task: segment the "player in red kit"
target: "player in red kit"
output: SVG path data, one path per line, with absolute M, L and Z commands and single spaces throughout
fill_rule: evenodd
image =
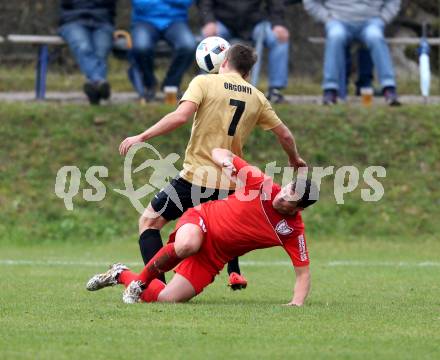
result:
M 139 274 L 134 273 L 122 264 L 115 264 L 105 273 L 96 275 L 89 280 L 86 288 L 92 291 L 120 283 L 126 286 L 123 297 L 124 303 L 147 302 L 184 302 L 201 293 L 206 286 L 213 282 L 215 277 L 229 260 L 253 250 L 277 246 L 282 246 L 291 258 L 296 274 L 296 280 L 293 297 L 288 305 L 302 306 L 310 290 L 310 280 L 309 259 L 304 232 L 304 226 L 300 211 L 316 202 L 318 195 L 318 188 L 310 180 L 298 179 L 282 188 L 258 169 L 249 165 L 242 159 L 223 149 L 213 149 L 213 160 L 237 182 L 236 192 L 226 199 L 208 202 L 186 211 L 177 223 L 175 231 L 170 235 L 168 244 L 157 253 Z M 167 286 L 156 277 L 173 269 L 177 272 Z

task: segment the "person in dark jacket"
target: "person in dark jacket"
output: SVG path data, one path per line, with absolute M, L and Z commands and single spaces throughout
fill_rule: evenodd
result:
M 261 38 L 264 44 L 269 50 L 268 68 L 269 82 L 268 99 L 275 103 L 284 101 L 281 90 L 287 86 L 288 76 L 289 48 L 289 32 L 286 26 L 284 16 L 286 9 L 286 5 L 285 0 L 199 0 L 198 4 L 200 11 L 201 20 L 203 25 L 202 32 L 203 36 L 220 36 L 226 39 L 239 38 L 256 42 Z
M 133 56 L 136 63 L 141 72 L 145 89 L 145 96 L 147 101 L 154 100 L 157 82 L 154 72 L 154 50 L 157 43 L 160 39 L 166 40 L 173 48 L 173 57 L 167 73 L 162 83 L 162 88 L 168 86 L 179 87 L 184 74 L 189 67 L 193 63 L 196 44 L 196 40 L 188 25 L 188 9 L 192 4 L 192 0 L 132 0 L 132 24 Z
M 71 50 L 79 66 L 81 71 L 85 76 L 87 80 L 84 86 L 84 90 L 91 104 L 99 104 L 101 99 L 108 100 L 111 92 L 110 86 L 107 80 L 107 59 L 112 47 L 112 43 L 117 0 L 60 0 L 60 25 L 59 32 L 66 42 Z

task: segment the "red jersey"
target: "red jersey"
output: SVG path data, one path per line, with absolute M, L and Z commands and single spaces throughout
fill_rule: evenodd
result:
M 199 213 L 206 226 L 206 237 L 202 247 L 209 255 L 209 259 L 219 270 L 230 260 L 253 250 L 277 246 L 282 246 L 286 251 L 291 259 L 294 266 L 305 266 L 309 264 L 309 259 L 304 234 L 304 224 L 299 211 L 294 215 L 284 215 L 277 212 L 272 205 L 272 201 L 282 188 L 271 179 L 255 167 L 251 167 L 248 163 L 235 155 L 233 163 L 243 184 L 237 184 L 236 192 L 223 200 L 211 201 L 198 206 L 194 209 Z

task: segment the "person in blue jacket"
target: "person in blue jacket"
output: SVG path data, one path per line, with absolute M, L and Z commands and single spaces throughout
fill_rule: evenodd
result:
M 160 39 L 163 39 L 173 47 L 173 55 L 170 66 L 160 87 L 171 86 L 179 87 L 183 76 L 185 72 L 193 62 L 196 45 L 196 40 L 188 25 L 188 12 L 189 8 L 192 4 L 192 0 L 132 0 L 132 26 L 133 56 L 136 63 L 141 72 L 145 90 L 145 96 L 147 101 L 153 100 L 157 89 L 157 80 L 154 74 L 154 58 L 155 46 Z

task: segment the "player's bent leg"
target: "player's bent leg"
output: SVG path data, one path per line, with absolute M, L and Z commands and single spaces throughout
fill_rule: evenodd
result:
M 151 281 L 176 267 L 180 263 L 182 259 L 176 254 L 174 242 L 171 242 L 158 251 L 158 253 L 151 259 L 140 273 L 138 279 L 143 285 L 147 288 Z
M 162 247 L 162 240 L 160 235 L 160 231 L 167 222 L 179 218 L 190 205 L 182 199 L 187 199 L 188 192 L 191 195 L 191 185 L 181 183 L 178 178 L 174 178 L 165 188 L 155 195 L 139 220 L 139 231 L 140 235 L 139 244 L 144 264 L 148 263 Z
M 184 277 L 176 273 L 170 282 L 159 294 L 157 300 L 159 302 L 168 302 L 172 303 L 181 302 L 185 302 L 196 296 L 196 292 L 192 284 Z
M 203 233 L 199 226 L 191 223 L 188 223 L 181 226 L 177 231 L 175 235 L 175 241 L 169 243 L 158 251 L 156 255 L 150 260 L 141 272 L 138 279 L 144 286 L 148 286 L 152 280 L 169 271 L 179 264 L 182 260 L 195 253 L 199 250 L 203 241 Z
M 169 221 L 155 211 L 150 203 L 142 214 L 139 219 L 139 233 L 140 235 L 146 230 L 150 229 L 161 230 Z
M 142 283 L 147 288 L 151 281 L 176 267 L 182 260 L 195 253 L 199 250 L 203 241 L 203 233 L 199 225 L 202 220 L 199 216 L 194 217 L 193 214 L 189 214 L 180 226 L 178 223 L 178 229 L 170 235 L 170 240 L 166 246 L 162 247 L 146 265 L 139 275 L 138 281 L 139 279 Z M 185 223 L 184 221 L 190 221 Z
M 144 264 L 146 264 L 156 255 L 158 251 L 162 248 L 163 244 L 160 232 L 163 226 L 169 221 L 163 217 L 156 212 L 155 211 L 150 203 L 144 212 L 141 216 L 139 220 L 139 231 L 140 235 L 139 240 L 139 244 L 140 250 Z M 165 281 L 165 277 L 162 275 L 160 275 L 160 280 Z
M 186 258 L 198 252 L 203 242 L 203 233 L 201 229 L 197 224 L 188 223 L 183 225 L 177 230 L 175 238 L 175 251 L 177 256 L 181 259 Z

